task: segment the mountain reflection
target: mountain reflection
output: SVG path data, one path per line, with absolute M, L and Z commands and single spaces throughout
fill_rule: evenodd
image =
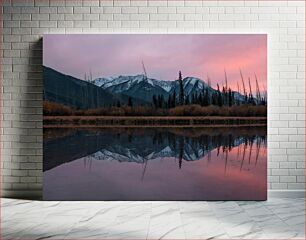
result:
M 266 127 L 244 127 L 242 128 L 110 128 L 88 129 L 44 129 L 44 171 L 46 171 L 63 164 L 80 158 L 87 157 L 83 164 L 90 169 L 92 160 L 128 162 L 140 163 L 144 164 L 155 159 L 168 158 L 175 158 L 179 169 L 183 167 L 183 161 L 196 161 L 201 159 L 207 157 L 208 162 L 211 161 L 211 151 L 216 150 L 218 155 L 222 154 L 225 161 L 225 173 L 227 168 L 228 154 L 236 147 L 236 158 L 241 161 L 240 171 L 247 160 L 250 165 L 251 158 L 255 160 L 255 165 L 257 164 L 259 153 L 261 148 L 266 148 Z

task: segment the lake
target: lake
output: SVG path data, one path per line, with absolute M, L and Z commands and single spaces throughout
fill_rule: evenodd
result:
M 267 196 L 267 132 L 266 127 L 185 127 L 160 128 L 138 127 L 110 127 L 106 128 L 44 128 L 43 185 L 43 200 L 50 200 L 265 200 Z

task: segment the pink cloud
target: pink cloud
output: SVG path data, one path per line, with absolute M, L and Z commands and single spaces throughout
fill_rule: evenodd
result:
M 144 60 L 149 77 L 168 80 L 173 80 L 177 78 L 178 71 L 182 71 L 184 76 L 191 76 L 198 77 L 205 80 L 208 73 L 212 81 L 213 86 L 224 83 L 224 67 L 227 71 L 228 83 L 233 89 L 237 89 L 237 81 L 241 82 L 239 71 L 241 67 L 245 79 L 251 78 L 252 87 L 255 88 L 255 83 L 254 72 L 257 75 L 261 86 L 266 87 L 267 75 L 267 39 L 265 34 L 163 34 L 115 34 L 83 35 L 55 35 L 44 35 L 43 64 L 67 74 L 83 79 L 86 72 L 92 71 L 94 77 L 103 77 L 123 75 L 133 75 L 142 73 L 141 61 Z

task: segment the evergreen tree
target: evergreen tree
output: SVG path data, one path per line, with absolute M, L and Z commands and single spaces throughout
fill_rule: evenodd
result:
M 161 94 L 160 107 L 162 108 L 166 107 L 165 106 L 164 96 L 162 95 Z
M 228 105 L 231 106 L 232 106 L 233 102 L 232 99 L 233 101 L 231 88 L 229 88 L 228 97 Z
M 184 103 L 185 96 L 184 95 L 184 89 L 183 84 L 181 71 L 179 71 L 179 79 L 180 95 L 179 94 L 180 101 L 180 105 L 183 105 Z
M 191 99 L 191 103 L 194 104 L 195 104 L 195 94 L 193 92 Z
M 157 108 L 160 108 L 161 106 L 161 98 L 159 94 L 157 97 Z
M 202 105 L 201 106 L 203 105 L 203 97 L 202 93 L 200 93 L 198 99 L 198 105 Z
M 119 100 L 117 102 L 117 107 L 120 108 L 121 106 L 121 104 Z
M 209 91 L 207 87 L 206 89 L 206 93 L 207 105 L 209 105 L 213 102 L 211 100 L 211 96 L 209 95 Z
M 215 93 L 211 95 L 213 96 L 210 98 L 212 98 L 211 101 L 212 106 L 213 105 L 217 105 L 217 97 Z
M 211 104 L 209 103 L 212 101 L 209 101 L 208 88 L 205 89 L 205 91 L 203 87 L 203 97 L 202 102 L 203 106 L 207 106 Z
M 170 94 L 168 97 L 167 106 L 167 108 L 171 108 L 172 106 L 172 98 Z
M 223 85 L 222 92 L 222 103 L 225 105 L 229 104 L 228 103 L 228 102 L 227 99 L 228 101 L 227 96 L 227 92 L 224 86 Z
M 129 107 L 133 107 L 132 98 L 130 96 L 128 99 L 128 105 Z
M 153 99 L 152 99 L 154 107 L 157 108 L 158 107 L 157 104 L 157 100 L 156 95 L 153 95 Z
M 190 103 L 188 95 L 185 100 L 185 105 L 189 105 Z
M 176 107 L 176 91 L 174 90 L 172 97 L 172 107 Z

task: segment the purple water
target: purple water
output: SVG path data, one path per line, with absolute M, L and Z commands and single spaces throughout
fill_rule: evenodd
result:
M 180 131 L 174 131 L 170 129 L 89 129 L 69 130 L 65 132 L 61 129 L 47 129 L 44 133 L 44 178 L 43 199 L 48 200 L 265 200 L 267 193 L 267 163 L 266 128 L 238 129 L 223 129 L 214 130 L 198 129 L 184 129 Z

